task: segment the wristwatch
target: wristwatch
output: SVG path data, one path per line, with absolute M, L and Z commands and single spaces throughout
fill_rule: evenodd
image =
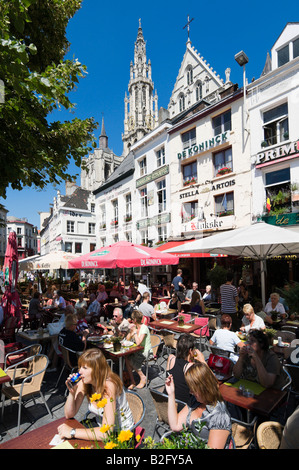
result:
M 76 433 L 76 429 L 74 427 L 72 430 L 71 428 L 70 434 L 71 438 L 74 438 Z

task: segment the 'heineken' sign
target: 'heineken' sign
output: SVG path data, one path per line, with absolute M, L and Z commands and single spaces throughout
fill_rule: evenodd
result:
M 203 152 L 215 147 L 228 141 L 230 135 L 229 131 L 227 131 L 212 137 L 212 138 L 200 143 L 201 144 L 195 144 L 177 154 L 178 159 L 182 159 L 190 157 L 195 155 L 201 152 Z

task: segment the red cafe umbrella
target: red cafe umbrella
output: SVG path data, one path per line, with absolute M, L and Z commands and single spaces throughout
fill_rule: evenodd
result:
M 16 237 L 16 232 L 11 231 L 8 238 L 5 256 L 3 269 L 4 273 L 4 281 L 5 291 L 2 298 L 2 305 L 4 313 L 4 319 L 10 316 L 14 316 L 17 317 L 19 324 L 21 321 L 21 304 L 19 296 L 17 289 L 18 271 L 18 253 Z
M 175 265 L 179 263 L 179 258 L 168 253 L 159 252 L 158 250 L 144 246 L 125 241 L 121 241 L 111 245 L 107 246 L 81 256 L 68 262 L 68 269 L 95 269 L 100 268 L 104 269 L 127 268 L 138 267 L 142 266 L 147 267 L 163 265 Z

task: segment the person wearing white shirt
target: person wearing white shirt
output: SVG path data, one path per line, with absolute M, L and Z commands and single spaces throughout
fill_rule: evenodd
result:
M 221 329 L 217 329 L 209 341 L 210 344 L 215 346 L 226 351 L 230 352 L 229 358 L 234 362 L 237 362 L 239 356 L 235 352 L 235 347 L 243 348 L 244 344 L 240 339 L 235 332 L 231 331 L 232 321 L 232 317 L 228 314 L 223 314 L 221 317 Z
M 243 307 L 243 311 L 244 315 L 242 319 L 242 326 L 239 328 L 246 333 L 250 333 L 248 332 L 253 329 L 264 330 L 266 327 L 263 320 L 260 316 L 256 315 L 253 308 L 251 304 L 245 304 Z
M 270 302 L 267 303 L 264 309 L 264 311 L 267 315 L 265 319 L 266 322 L 271 324 L 274 322 L 273 321 L 271 317 L 272 316 L 271 312 L 277 312 L 277 313 L 282 315 L 283 319 L 286 315 L 286 314 L 284 306 L 279 302 L 280 296 L 278 293 L 272 293 L 270 296 Z

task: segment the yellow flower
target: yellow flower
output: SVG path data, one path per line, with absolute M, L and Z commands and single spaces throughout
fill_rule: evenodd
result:
M 117 444 L 111 441 L 107 443 L 104 447 L 104 449 L 114 449 L 112 448 L 117 447 Z
M 100 432 L 105 433 L 109 430 L 111 426 L 106 424 L 105 424 L 100 428 Z
M 130 440 L 132 438 L 133 434 L 131 431 L 127 430 L 123 430 L 119 433 L 118 440 L 120 442 L 124 442 Z
M 141 437 L 139 434 L 136 436 L 136 439 L 137 443 L 140 441 Z
M 99 408 L 101 408 L 105 407 L 105 406 L 107 403 L 107 399 L 105 398 L 103 399 L 99 401 L 98 401 L 96 406 Z
M 101 399 L 101 394 L 94 393 L 91 397 L 90 399 L 90 403 L 91 402 L 97 401 Z

